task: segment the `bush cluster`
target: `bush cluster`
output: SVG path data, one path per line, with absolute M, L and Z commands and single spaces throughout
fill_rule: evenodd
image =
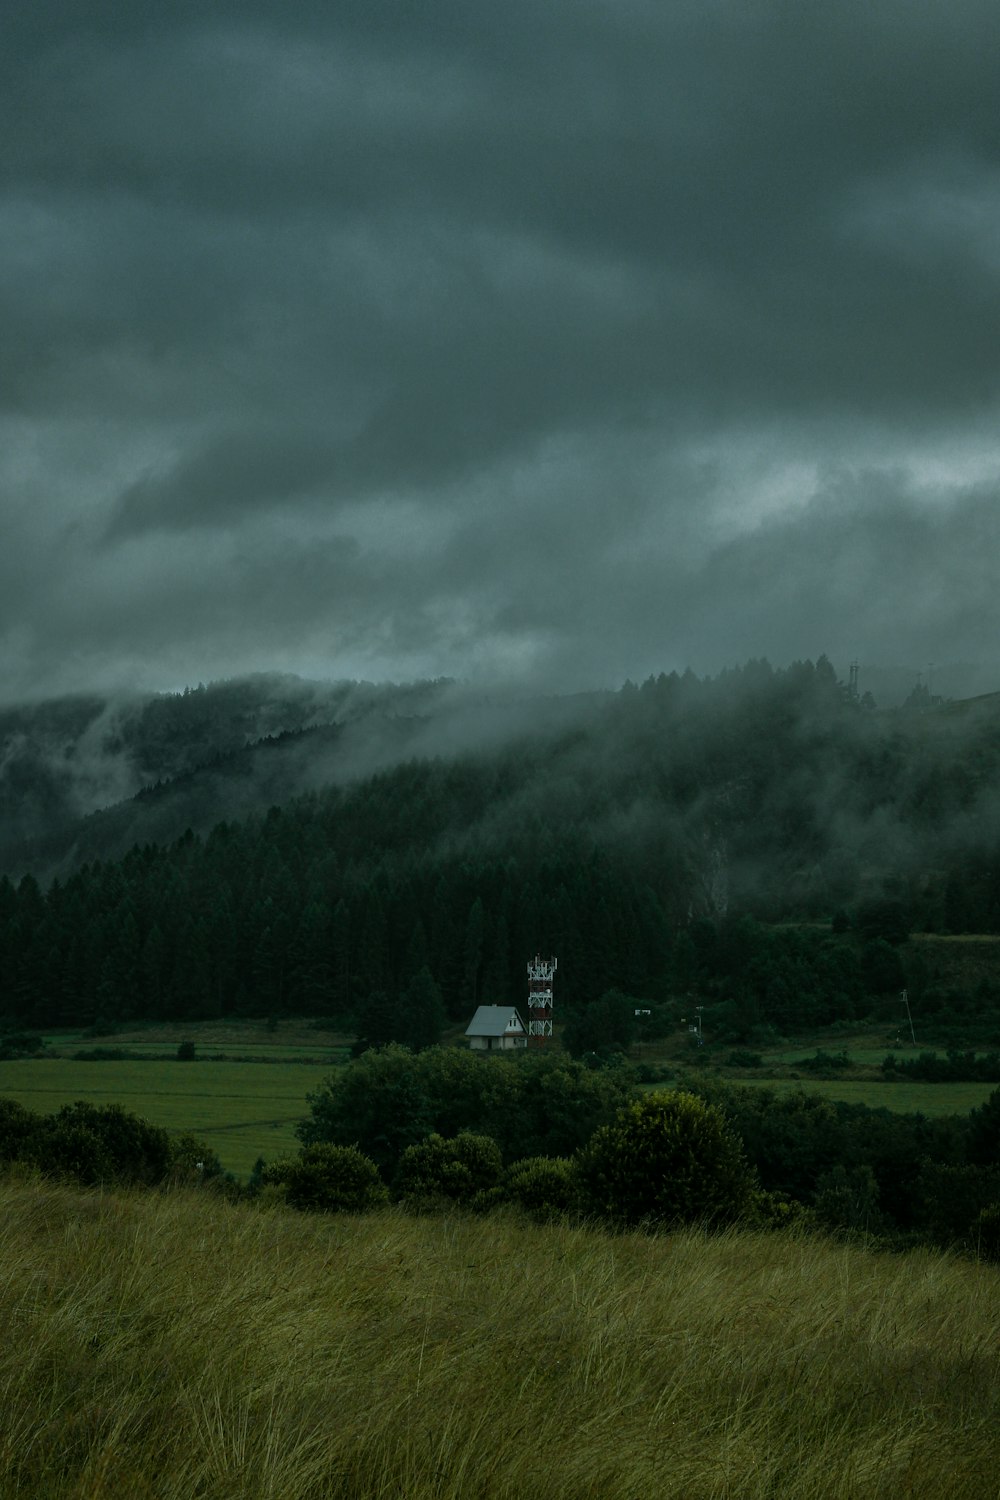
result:
M 633 1090 L 628 1069 L 589 1069 L 584 1063 L 561 1054 L 516 1054 L 488 1057 L 450 1047 L 433 1047 L 415 1054 L 396 1044 L 366 1052 L 309 1096 L 310 1114 L 296 1131 L 305 1146 L 323 1141 L 357 1146 L 376 1162 L 386 1182 L 390 1182 L 406 1150 L 434 1134 L 450 1139 L 466 1131 L 490 1136 L 507 1162 L 534 1155 L 569 1156 L 585 1144 L 598 1126 L 610 1122 Z
M 900 1077 L 930 1082 L 949 1082 L 972 1081 L 1000 1083 L 1000 1053 L 993 1051 L 979 1058 L 974 1051 L 950 1048 L 943 1059 L 934 1051 L 922 1051 L 917 1058 L 898 1057 L 893 1053 L 887 1054 L 881 1065 L 882 1072 L 889 1079 Z
M 362 1213 L 388 1203 L 388 1193 L 373 1162 L 356 1148 L 322 1143 L 305 1147 L 296 1159 L 269 1167 L 260 1175 L 263 1186 L 281 1188 L 290 1207 L 306 1211 L 330 1213 L 337 1212 Z
M 44 1042 L 40 1036 L 23 1033 L 8 1033 L 0 1037 L 0 1062 L 18 1060 L 22 1058 L 38 1056 L 44 1049 Z
M 579 1174 L 583 1204 L 591 1213 L 623 1225 L 651 1224 L 665 1227 L 694 1222 L 716 1224 L 729 1223 L 752 1210 L 753 1180 L 736 1137 L 732 1134 L 721 1112 L 692 1093 L 674 1091 L 650 1094 L 626 1106 L 612 1125 L 600 1127 L 579 1157 Z
M 393 1198 L 411 1208 L 431 1208 L 450 1203 L 480 1206 L 490 1202 L 502 1176 L 503 1164 L 499 1146 L 489 1137 L 464 1131 L 450 1141 L 434 1132 L 423 1142 L 410 1146 L 403 1154 L 393 1180 Z
M 541 1221 L 580 1212 L 616 1225 L 724 1224 L 754 1213 L 756 1184 L 720 1111 L 688 1092 L 645 1095 L 621 1109 L 612 1123 L 600 1127 L 572 1157 L 536 1155 L 515 1160 L 505 1169 L 498 1143 L 489 1136 L 463 1131 L 449 1138 L 435 1131 L 405 1148 L 391 1177 L 391 1197 L 409 1210 L 419 1212 L 447 1207 L 481 1211 L 508 1204 Z M 264 1187 L 278 1188 L 291 1206 L 310 1210 L 359 1212 L 384 1203 L 389 1195 L 374 1161 L 355 1146 L 313 1143 L 305 1147 L 297 1160 L 266 1169 L 259 1176 Z M 784 1221 L 776 1211 L 772 1221 Z
M 89 1187 L 101 1184 L 153 1186 L 172 1178 L 180 1180 L 196 1175 L 199 1179 L 221 1175 L 221 1166 L 215 1153 L 191 1135 L 170 1136 L 166 1131 L 116 1105 L 98 1106 L 81 1101 L 63 1106 L 52 1115 L 40 1115 L 9 1099 L 0 1099 L 0 1168 L 16 1163 L 51 1176 L 68 1179 Z

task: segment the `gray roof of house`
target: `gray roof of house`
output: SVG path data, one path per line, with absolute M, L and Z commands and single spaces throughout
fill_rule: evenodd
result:
M 501 1036 L 507 1032 L 511 1019 L 516 1018 L 521 1030 L 526 1029 L 515 1007 L 509 1006 L 486 1005 L 479 1006 L 465 1034 L 467 1036 Z

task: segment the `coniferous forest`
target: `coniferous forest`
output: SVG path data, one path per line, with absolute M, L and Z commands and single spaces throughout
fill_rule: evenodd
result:
M 945 704 L 917 691 L 903 708 L 884 710 L 850 692 L 824 657 L 778 670 L 759 660 L 709 679 L 669 674 L 612 692 L 507 703 L 473 698 L 442 682 L 395 690 L 258 678 L 118 705 L 88 699 L 5 713 L 1 794 L 5 837 L 0 895 L 0 1007 L 7 1026 L 42 1028 L 148 1018 L 307 1015 L 334 1019 L 378 1040 L 434 1041 L 446 1015 L 461 1020 L 477 1005 L 520 998 L 527 955 L 557 953 L 564 1020 L 616 991 L 643 1000 L 665 1026 L 697 994 L 719 1033 L 740 1041 L 895 1012 L 900 985 L 909 984 L 944 1040 L 994 1041 L 998 997 L 987 980 L 960 993 L 905 943 L 909 933 L 1000 933 L 1000 696 Z M 109 793 L 143 779 L 144 785 L 115 803 Z

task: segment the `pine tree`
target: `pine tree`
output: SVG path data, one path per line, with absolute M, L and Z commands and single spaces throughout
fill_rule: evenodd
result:
M 474 1010 L 480 1002 L 480 983 L 485 925 L 485 915 L 482 901 L 478 894 L 470 907 L 466 923 L 463 945 L 463 969 L 468 1003 Z
M 426 966 L 415 977 L 402 998 L 402 1034 L 400 1038 L 416 1052 L 439 1042 L 446 1018 L 440 990 Z

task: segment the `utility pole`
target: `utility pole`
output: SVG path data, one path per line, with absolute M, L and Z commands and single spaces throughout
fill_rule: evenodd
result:
M 911 1040 L 913 1045 L 916 1046 L 915 1036 L 908 996 L 908 992 L 905 988 L 901 994 L 901 1000 L 905 1007 L 911 1033 Z
M 685 1017 L 681 1017 L 681 1024 L 687 1025 L 689 1034 L 696 1036 L 698 1046 L 703 1045 L 702 1026 L 702 1013 L 704 1008 L 701 1004 L 694 1008 L 696 1019 L 695 1024 L 690 1024 Z

